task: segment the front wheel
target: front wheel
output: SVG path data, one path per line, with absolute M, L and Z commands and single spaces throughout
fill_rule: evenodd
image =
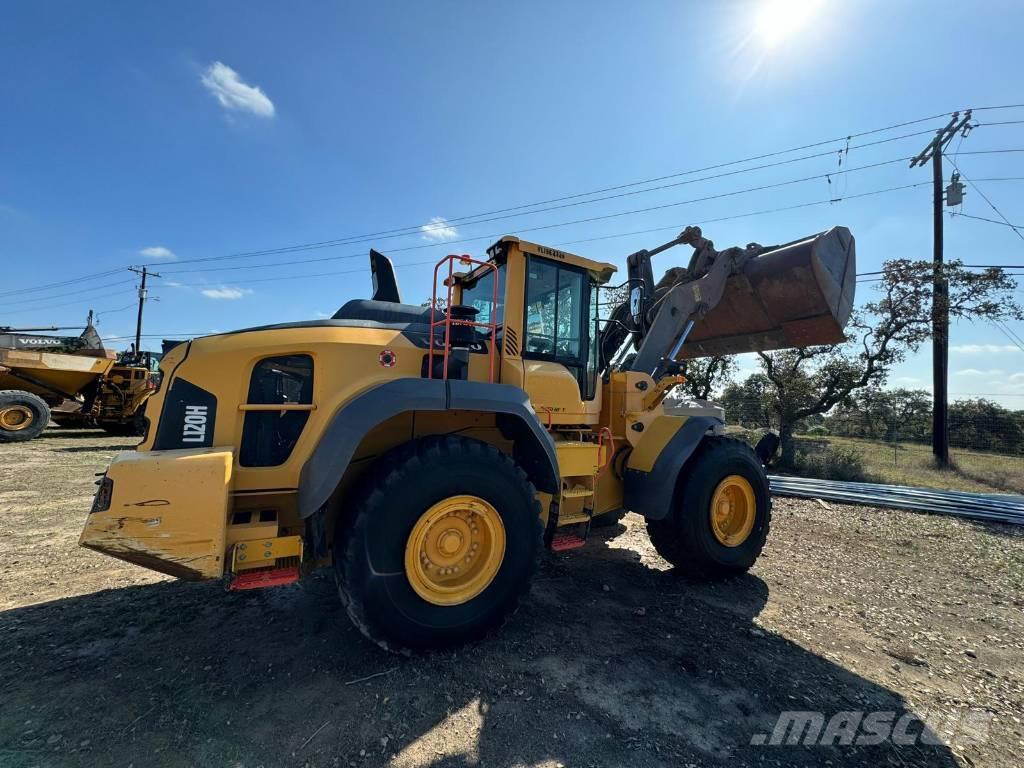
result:
M 686 574 L 702 578 L 722 578 L 746 572 L 760 555 L 770 529 L 771 499 L 767 477 L 757 456 L 746 442 L 733 438 L 708 436 L 701 444 L 684 469 L 676 491 L 677 506 L 667 519 L 647 521 L 647 528 L 652 543 L 660 555 Z
M 33 393 L 17 390 L 0 390 L 0 442 L 20 442 L 30 440 L 40 435 L 49 423 L 50 415 L 50 408 L 44 400 Z
M 478 638 L 505 621 L 528 590 L 542 546 L 542 527 L 535 489 L 515 462 L 492 446 L 476 440 L 450 436 L 423 438 L 383 456 L 356 502 L 354 518 L 349 525 L 339 525 L 335 547 L 335 570 L 341 597 L 353 621 L 364 635 L 389 650 L 402 651 L 455 646 Z

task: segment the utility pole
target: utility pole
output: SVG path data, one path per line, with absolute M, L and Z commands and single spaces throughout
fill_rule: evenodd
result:
M 138 292 L 138 300 L 137 323 L 134 350 L 134 355 L 137 356 L 141 354 L 141 340 L 144 305 L 147 299 L 147 276 L 160 277 L 159 273 L 150 273 L 145 265 L 141 269 L 133 267 L 128 268 L 137 274 L 141 275 L 141 280 Z
M 933 296 L 931 313 L 933 333 L 933 423 L 932 446 L 933 454 L 940 467 L 947 467 L 949 463 L 948 408 L 948 337 L 949 323 L 948 300 L 948 284 L 942 269 L 944 262 L 943 233 L 943 174 L 942 155 L 945 148 L 955 135 L 967 126 L 971 118 L 971 110 L 967 110 L 961 118 L 960 112 L 954 112 L 949 122 L 910 163 L 911 168 L 923 166 L 928 160 L 932 160 L 933 178 Z

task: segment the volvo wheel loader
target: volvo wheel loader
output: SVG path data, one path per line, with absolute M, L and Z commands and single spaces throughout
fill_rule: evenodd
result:
M 785 245 L 717 249 L 697 228 L 688 228 L 668 244 L 628 256 L 622 303 L 604 320 L 600 296 L 616 267 L 508 236 L 491 246 L 485 261 L 450 255 L 434 269 L 434 295 L 428 308 L 402 303 L 390 260 L 371 250 L 372 299 L 349 301 L 330 319 L 272 325 L 198 338 L 172 348 L 162 360 L 162 384 L 149 403 L 147 433 L 137 450 L 119 454 L 102 475 L 80 544 L 184 580 L 222 579 L 231 591 L 293 583 L 317 567 L 332 566 L 347 613 L 366 636 L 392 651 L 447 647 L 475 639 L 503 622 L 526 593 L 542 549 L 562 551 L 583 545 L 592 525 L 630 510 L 645 517 L 652 542 L 662 556 L 684 573 L 715 579 L 741 573 L 753 566 L 769 532 L 771 500 L 763 467 L 747 443 L 728 437 L 715 413 L 667 412 L 662 400 L 680 382 L 679 361 L 689 357 L 839 342 L 851 310 L 855 283 L 854 239 L 841 226 Z M 651 256 L 682 243 L 694 247 L 690 262 L 654 282 Z

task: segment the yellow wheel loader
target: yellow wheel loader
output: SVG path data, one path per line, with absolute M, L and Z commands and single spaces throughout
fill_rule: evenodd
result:
M 450 647 L 479 637 L 504 622 L 527 591 L 541 550 L 565 551 L 583 545 L 594 521 L 632 511 L 645 517 L 656 550 L 684 573 L 713 578 L 742 573 L 754 565 L 769 531 L 771 499 L 763 467 L 747 444 L 723 435 L 723 421 L 711 412 L 667 412 L 662 400 L 681 380 L 678 361 L 689 357 L 838 342 L 852 307 L 855 279 L 854 239 L 841 227 L 782 245 L 717 249 L 693 226 L 662 247 L 629 255 L 625 299 L 604 319 L 600 297 L 616 268 L 511 236 L 494 243 L 485 261 L 450 255 L 435 268 L 433 300 L 428 308 L 402 303 L 390 260 L 371 250 L 372 299 L 349 301 L 330 319 L 265 326 L 194 339 L 165 353 L 160 390 L 149 400 L 147 434 L 137 450 L 118 455 L 101 478 L 80 542 L 86 547 L 184 579 L 222 579 L 231 591 L 290 584 L 320 566 L 332 566 L 347 613 L 368 638 L 391 650 Z M 689 264 L 654 282 L 650 257 L 680 243 L 694 247 Z

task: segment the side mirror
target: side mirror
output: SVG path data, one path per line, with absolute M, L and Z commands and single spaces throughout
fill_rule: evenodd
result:
M 634 286 L 630 292 L 629 297 L 629 307 L 632 318 L 636 327 L 640 327 L 642 308 L 642 286 Z

